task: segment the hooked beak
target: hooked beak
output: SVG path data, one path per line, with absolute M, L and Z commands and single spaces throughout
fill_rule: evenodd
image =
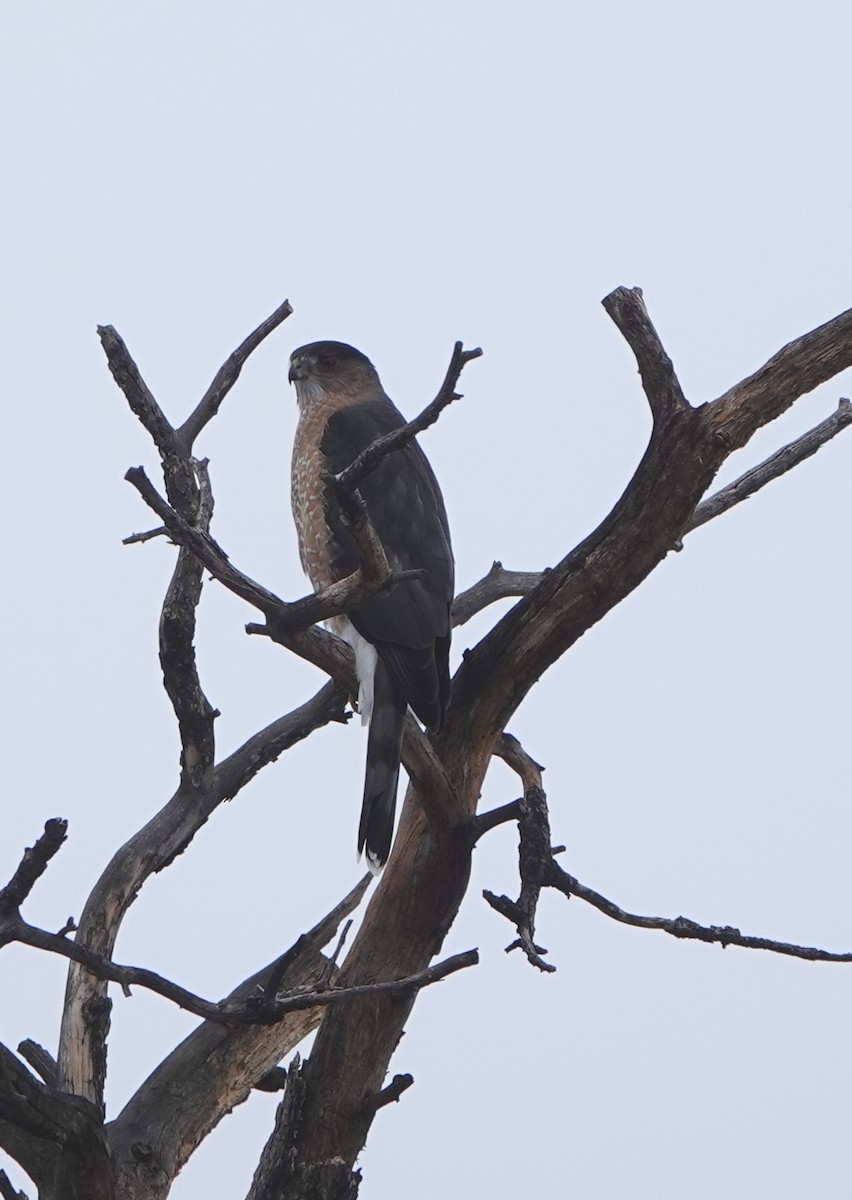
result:
M 301 378 L 301 370 L 299 364 L 292 360 L 291 362 L 288 374 L 288 380 L 291 385 Z

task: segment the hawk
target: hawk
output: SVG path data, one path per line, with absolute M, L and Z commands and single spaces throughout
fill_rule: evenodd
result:
M 328 623 L 354 650 L 359 688 L 358 706 L 364 723 L 369 723 L 364 792 L 358 838 L 358 854 L 365 850 L 369 867 L 376 874 L 387 861 L 392 839 L 404 719 L 409 706 L 428 729 L 435 730 L 442 724 L 449 693 L 450 606 L 454 587 L 454 566 L 444 502 L 432 469 L 415 440 L 387 456 L 358 486 L 369 518 L 393 571 L 421 570 L 419 577 L 402 581 Z M 406 422 L 384 390 L 370 359 L 350 345 L 326 340 L 301 347 L 291 354 L 289 380 L 295 384 L 299 415 L 292 460 L 291 495 L 302 566 L 317 592 L 354 572 L 361 559 L 325 475 L 341 473 L 370 443 Z

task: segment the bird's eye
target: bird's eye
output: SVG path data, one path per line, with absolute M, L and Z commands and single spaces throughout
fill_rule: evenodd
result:
M 333 356 L 329 355 L 320 355 L 317 360 L 317 365 L 323 369 L 329 369 L 335 366 L 335 360 Z

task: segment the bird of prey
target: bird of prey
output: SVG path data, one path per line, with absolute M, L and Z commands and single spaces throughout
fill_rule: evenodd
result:
M 369 728 L 364 791 L 358 839 L 358 853 L 365 849 L 368 865 L 377 874 L 388 859 L 392 838 L 404 719 L 408 706 L 431 731 L 441 727 L 449 692 L 450 605 L 453 596 L 454 568 L 447 519 L 438 483 L 420 446 L 413 440 L 387 456 L 358 486 L 366 511 L 393 571 L 420 570 L 422 575 L 398 583 L 328 623 L 354 649 L 359 687 L 358 707 Z M 406 422 L 385 392 L 370 359 L 350 345 L 324 340 L 293 351 L 288 379 L 295 384 L 299 413 L 292 460 L 291 497 L 302 565 L 317 592 L 354 572 L 361 563 L 355 541 L 343 521 L 327 473 L 340 474 L 370 443 Z

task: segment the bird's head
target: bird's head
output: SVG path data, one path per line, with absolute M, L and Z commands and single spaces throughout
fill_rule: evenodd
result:
M 348 344 L 334 341 L 320 341 L 300 347 L 293 352 L 290 359 L 289 381 L 295 384 L 300 405 L 332 392 L 337 396 L 360 396 L 381 387 L 375 369 L 369 359 L 360 351 Z

